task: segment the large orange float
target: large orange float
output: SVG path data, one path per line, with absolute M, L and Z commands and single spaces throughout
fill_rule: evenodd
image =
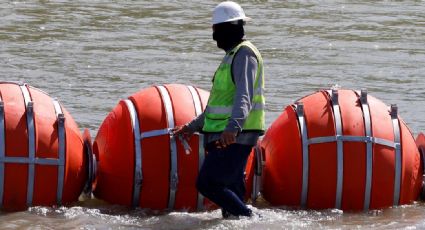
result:
M 59 102 L 40 90 L 19 82 L 0 82 L 0 207 L 5 210 L 21 210 L 30 206 L 41 205 L 45 206 L 66 204 L 76 201 L 82 191 L 89 173 L 86 166 L 88 162 L 84 156 L 83 140 L 77 125 L 66 109 L 61 106 Z
M 196 190 L 195 184 L 199 169 L 204 158 L 203 139 L 194 134 L 188 143 L 177 137 L 170 136 L 170 129 L 176 126 L 185 124 L 201 113 L 206 105 L 209 94 L 205 91 L 194 87 L 176 84 L 167 85 L 151 87 L 140 91 L 126 99 L 121 101 L 106 118 L 100 127 L 93 146 L 94 152 L 98 158 L 98 169 L 94 195 L 99 198 L 111 203 L 135 207 L 149 208 L 155 210 L 176 210 L 183 209 L 190 210 L 203 209 L 205 200 Z
M 397 114 L 397 107 L 393 105 L 389 107 L 374 97 L 367 95 L 367 91 L 334 90 L 316 92 L 299 100 L 293 105 L 288 106 L 267 131 L 261 145 L 265 155 L 265 165 L 263 179 L 263 197 L 273 205 L 292 206 L 313 209 L 335 208 L 345 210 L 369 210 L 410 203 L 418 198 L 422 184 L 422 167 L 419 152 L 414 139 L 407 126 Z

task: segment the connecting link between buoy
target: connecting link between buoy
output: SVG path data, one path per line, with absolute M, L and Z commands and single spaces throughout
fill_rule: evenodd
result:
M 423 173 L 422 180 L 422 188 L 420 194 L 420 199 L 423 201 L 425 201 L 425 149 L 423 145 L 418 144 L 418 148 L 420 155 L 422 167 L 422 175 Z M 418 139 L 420 135 L 424 135 L 421 133 L 418 137 Z
M 88 130 L 89 129 L 85 129 L 83 134 L 84 144 L 84 150 L 85 156 L 87 160 L 87 165 L 86 165 L 88 173 L 86 183 L 83 190 L 84 194 L 90 196 L 94 188 L 93 187 L 94 182 L 96 177 L 97 167 L 97 160 L 96 156 L 93 152 L 92 142 L 90 134 Z M 59 119 L 59 122 L 64 122 L 64 117 L 63 119 Z

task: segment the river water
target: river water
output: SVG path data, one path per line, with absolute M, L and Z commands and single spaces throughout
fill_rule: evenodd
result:
M 57 97 L 70 112 L 81 128 L 88 128 L 93 137 L 108 112 L 112 110 L 119 100 L 152 85 L 171 83 L 191 84 L 207 90 L 211 88 L 211 78 L 223 55 L 211 38 L 210 14 L 213 8 L 219 1 L 208 2 L 183 0 L 179 1 L 156 0 L 152 1 L 80 1 L 62 0 L 16 1 L 0 0 L 0 80 L 24 81 L 47 92 L 53 97 Z M 336 86 L 353 89 L 368 89 L 369 93 L 389 104 L 397 104 L 401 115 L 415 135 L 425 130 L 425 1 L 275 1 L 255 0 L 241 2 L 247 16 L 254 18 L 246 27 L 247 36 L 261 51 L 265 62 L 267 109 L 267 127 L 278 117 L 284 107 L 299 98 L 320 89 Z M 129 210 L 123 207 L 112 206 L 96 200 L 84 200 L 71 207 L 35 207 L 23 212 L 0 214 L 0 229 L 236 229 L 279 229 L 283 228 L 330 229 L 374 228 L 379 229 L 425 229 L 425 205 L 420 202 L 410 205 L 364 213 L 348 213 L 337 210 L 305 211 L 273 208 L 262 205 L 252 208 L 263 216 L 259 218 L 232 220 L 222 220 L 219 212 L 187 213 L 175 212 L 153 215 L 143 210 Z

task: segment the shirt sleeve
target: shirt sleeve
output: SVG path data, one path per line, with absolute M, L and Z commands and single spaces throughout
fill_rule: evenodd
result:
M 236 87 L 236 90 L 233 103 L 232 113 L 227 125 L 225 129 L 226 131 L 241 132 L 245 121 L 252 107 L 252 102 L 254 91 L 254 83 L 257 71 L 258 66 L 258 62 L 256 57 L 253 51 L 248 47 L 242 46 L 235 55 L 232 65 L 232 77 Z
M 201 132 L 203 128 L 205 115 L 202 113 L 197 117 L 187 124 L 186 124 L 190 131 L 191 130 L 193 132 Z

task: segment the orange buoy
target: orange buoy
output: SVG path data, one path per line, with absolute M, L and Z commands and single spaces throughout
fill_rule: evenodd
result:
M 261 145 L 265 155 L 265 165 L 263 179 L 263 197 L 273 205 L 293 206 L 312 209 L 335 208 L 345 210 L 362 210 L 377 209 L 396 205 L 407 204 L 417 199 L 422 185 L 422 167 L 419 152 L 414 139 L 409 129 L 397 114 L 397 107 L 393 105 L 389 107 L 374 97 L 367 95 L 367 91 L 334 90 L 316 92 L 299 100 L 293 105 L 288 106 L 267 131 Z
M 77 200 L 85 184 L 88 172 L 85 166 L 88 162 L 83 155 L 83 140 L 77 125 L 71 116 L 59 102 L 40 90 L 22 83 L 10 82 L 0 82 L 0 207 L 5 210 L 21 210 L 27 207 L 41 205 L 46 206 L 67 204 Z
M 176 126 L 185 124 L 201 113 L 205 107 L 209 94 L 208 92 L 194 87 L 177 84 L 170 84 L 161 86 L 155 86 L 142 90 L 126 99 L 121 101 L 106 118 L 100 127 L 93 146 L 93 151 L 98 158 L 96 186 L 94 192 L 95 196 L 110 203 L 156 210 L 179 210 L 183 209 L 191 211 L 204 208 L 205 200 L 196 190 L 195 184 L 199 169 L 204 159 L 203 139 L 196 135 L 192 136 L 188 143 L 177 137 L 170 136 L 170 129 Z

